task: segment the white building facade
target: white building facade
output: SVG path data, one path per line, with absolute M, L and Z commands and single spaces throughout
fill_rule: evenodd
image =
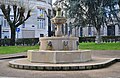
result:
M 120 36 L 120 27 L 117 25 L 108 25 L 110 26 L 105 26 L 103 27 L 102 25 L 101 29 L 101 33 L 100 31 L 101 36 Z M 86 37 L 84 36 L 88 37 L 95 36 L 97 35 L 96 28 L 94 27 L 87 27 L 81 28 L 80 26 L 78 33 L 79 31 L 79 36 L 82 37 Z M 78 35 L 77 34 L 77 36 L 78 36 Z
M 31 3 L 35 5 L 34 7 L 35 7 L 32 11 L 31 16 L 27 21 L 16 29 L 16 38 L 37 38 L 45 36 L 49 35 L 48 34 L 48 18 L 45 12 L 44 12 L 45 10 L 48 14 L 48 11 L 52 12 L 52 0 L 39 0 L 35 1 L 33 0 Z M 1 30 L 1 34 L 2 38 L 10 38 L 11 36 L 10 30 L 11 31 L 9 26 L 1 11 L 0 9 L 0 19 L 2 28 Z M 12 12 L 11 15 L 11 19 L 13 19 L 12 16 Z

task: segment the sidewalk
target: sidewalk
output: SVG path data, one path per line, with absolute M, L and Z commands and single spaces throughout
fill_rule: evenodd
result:
M 22 58 L 26 57 L 27 53 L 26 55 L 26 52 L 24 52 L 20 53 L 10 54 L 0 54 L 0 60 L 4 59 L 8 59 L 17 58 Z
M 93 57 L 96 56 L 94 57 L 98 56 L 97 57 L 110 58 L 115 58 L 120 59 L 120 50 L 92 50 L 92 55 Z

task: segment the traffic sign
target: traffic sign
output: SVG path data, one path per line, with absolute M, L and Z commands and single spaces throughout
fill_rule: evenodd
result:
M 16 32 L 20 32 L 20 28 L 18 28 L 17 27 Z

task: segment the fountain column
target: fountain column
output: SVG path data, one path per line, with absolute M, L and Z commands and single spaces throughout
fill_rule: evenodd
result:
M 66 18 L 64 17 L 62 17 L 61 12 L 61 8 L 59 8 L 58 7 L 57 12 L 55 17 L 51 19 L 52 23 L 56 25 L 57 29 L 55 32 L 55 36 L 57 37 L 61 37 L 62 36 L 62 32 L 61 25 L 65 23 L 66 22 Z
M 61 26 L 57 25 L 57 30 L 55 32 L 55 36 L 57 37 L 61 37 L 62 35 L 62 31 Z

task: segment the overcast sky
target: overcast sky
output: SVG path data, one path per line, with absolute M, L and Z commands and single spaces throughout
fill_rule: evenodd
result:
M 53 3 L 57 0 L 52 0 L 52 4 Z

